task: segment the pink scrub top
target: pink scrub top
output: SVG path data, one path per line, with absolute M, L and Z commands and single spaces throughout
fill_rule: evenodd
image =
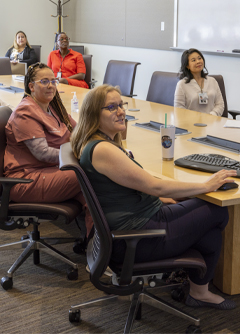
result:
M 8 177 L 17 172 L 22 172 L 23 174 L 27 174 L 38 169 L 44 168 L 57 165 L 52 163 L 42 162 L 38 160 L 33 156 L 23 141 L 34 138 L 46 138 L 48 145 L 55 148 L 59 149 L 62 144 L 68 142 L 70 139 L 70 133 L 65 124 L 61 122 L 55 111 L 51 108 L 52 115 L 42 110 L 40 106 L 34 101 L 32 97 L 25 97 L 16 108 L 11 115 L 5 128 L 7 143 L 4 159 L 4 174 Z M 69 114 L 69 120 L 73 127 L 75 127 L 76 123 Z

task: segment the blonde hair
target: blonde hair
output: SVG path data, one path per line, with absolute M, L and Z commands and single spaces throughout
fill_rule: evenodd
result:
M 30 49 L 31 47 L 28 41 L 26 34 L 22 31 L 18 31 L 15 36 L 14 42 L 13 43 L 13 47 L 18 50 L 19 48 L 18 44 L 17 43 L 17 36 L 20 32 L 21 33 L 25 36 L 26 40 L 26 44 Z
M 115 91 L 121 95 L 121 92 L 119 88 L 104 84 L 93 89 L 88 92 L 84 99 L 81 107 L 79 116 L 79 120 L 71 135 L 70 139 L 73 152 L 76 158 L 80 159 L 83 150 L 89 141 L 97 139 L 106 140 L 111 140 L 109 138 L 99 131 L 101 109 L 104 105 L 108 93 Z M 117 133 L 114 138 L 111 142 L 117 146 L 122 147 L 121 133 Z

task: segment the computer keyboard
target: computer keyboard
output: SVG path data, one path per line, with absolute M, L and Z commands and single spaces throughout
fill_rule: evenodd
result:
M 237 171 L 237 176 L 235 176 L 240 178 L 240 161 L 234 160 L 225 156 L 221 155 L 213 154 L 192 154 L 178 159 L 174 161 L 175 165 L 186 168 L 193 169 L 206 172 L 214 173 L 222 169 L 232 169 Z

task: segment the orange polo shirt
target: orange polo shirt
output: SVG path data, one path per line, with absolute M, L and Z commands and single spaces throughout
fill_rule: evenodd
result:
M 70 49 L 69 48 L 69 53 L 63 58 L 60 53 L 60 50 L 56 50 L 51 52 L 48 57 L 48 61 L 47 64 L 53 71 L 55 76 L 57 77 L 57 73 L 60 72 L 62 73 L 61 77 L 67 79 L 69 85 L 71 85 L 85 88 L 89 88 L 87 83 L 83 80 L 69 79 L 70 76 L 80 73 L 82 73 L 86 74 L 86 69 L 82 54 L 79 53 Z

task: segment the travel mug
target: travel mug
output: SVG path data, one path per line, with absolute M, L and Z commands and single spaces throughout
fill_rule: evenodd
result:
M 160 131 L 162 150 L 162 159 L 165 160 L 173 160 L 174 158 L 174 152 L 175 134 L 175 126 L 173 125 L 167 125 L 165 128 L 165 125 L 161 125 L 160 127 Z

